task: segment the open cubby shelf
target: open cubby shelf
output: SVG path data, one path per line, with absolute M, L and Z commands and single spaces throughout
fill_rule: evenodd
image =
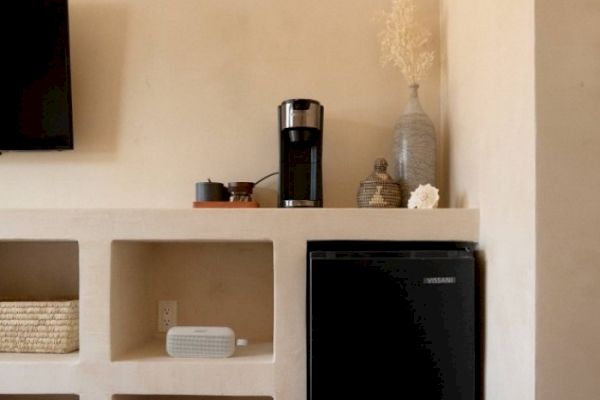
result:
M 11 301 L 67 300 L 79 298 L 79 247 L 77 241 L 59 240 L 0 240 L 0 300 Z M 0 362 L 30 362 L 67 363 L 77 362 L 78 352 L 63 354 L 19 353 L 0 353 Z
M 232 357 L 228 358 L 209 358 L 205 359 L 199 358 L 175 358 L 167 356 L 165 349 L 165 339 L 161 338 L 157 339 L 153 339 L 144 345 L 124 353 L 118 360 L 123 361 L 152 362 L 150 363 L 183 363 L 214 364 L 252 363 L 257 364 L 268 364 L 273 362 L 273 344 L 270 342 L 257 343 L 242 347 L 238 347 Z
M 113 360 L 172 361 L 167 355 L 165 349 L 165 334 L 158 333 L 158 301 L 163 300 L 177 300 L 177 326 L 226 326 L 232 328 L 238 338 L 246 338 L 249 342 L 248 349 L 238 348 L 232 359 L 241 358 L 261 360 L 272 358 L 274 291 L 273 242 L 133 241 L 116 241 L 112 243 L 111 270 L 111 354 Z

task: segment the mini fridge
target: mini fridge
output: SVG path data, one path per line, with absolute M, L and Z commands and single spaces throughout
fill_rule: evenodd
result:
M 476 277 L 472 243 L 425 242 L 326 242 L 308 242 L 307 332 L 308 344 L 308 400 L 342 400 L 474 400 L 479 398 L 478 335 Z

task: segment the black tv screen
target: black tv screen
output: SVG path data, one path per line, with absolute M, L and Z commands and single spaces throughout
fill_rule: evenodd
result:
M 0 131 L 0 150 L 28 150 L 73 149 L 73 137 L 69 53 L 68 0 L 13 0 L 1 3 L 4 17 L 0 28 L 2 33 L 3 51 L 4 82 L 8 85 L 2 88 L 2 96 L 7 99 L 2 111 L 3 115 Z

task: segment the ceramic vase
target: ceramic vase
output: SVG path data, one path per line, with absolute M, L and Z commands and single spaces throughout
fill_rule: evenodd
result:
M 393 173 L 401 188 L 402 207 L 406 207 L 411 191 L 415 190 L 420 184 L 424 185 L 429 184 L 436 187 L 436 138 L 435 129 L 432 121 L 424 111 L 419 101 L 418 94 L 419 85 L 410 85 L 410 92 L 409 99 L 403 114 L 398 121 L 394 129 L 393 162 Z

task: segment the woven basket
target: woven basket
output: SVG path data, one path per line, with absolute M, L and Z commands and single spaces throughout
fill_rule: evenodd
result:
M 0 352 L 27 353 L 68 353 L 79 349 L 79 300 L 69 300 L 67 301 L 0 301 Z
M 401 201 L 400 188 L 387 172 L 388 162 L 383 158 L 379 158 L 375 160 L 373 173 L 360 183 L 359 189 L 357 195 L 357 203 L 359 208 L 390 208 L 399 207 Z

